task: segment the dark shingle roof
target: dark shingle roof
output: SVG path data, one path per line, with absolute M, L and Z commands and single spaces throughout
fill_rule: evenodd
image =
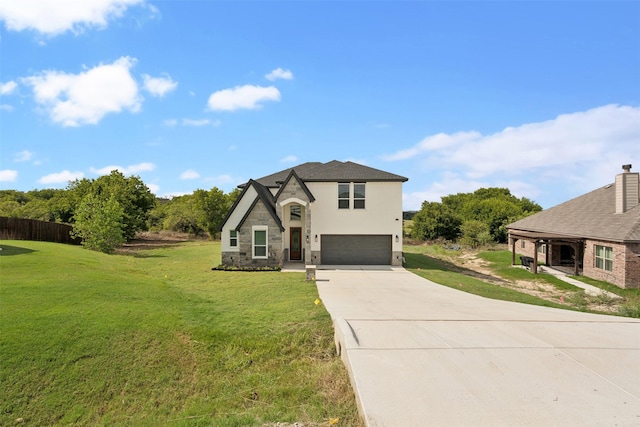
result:
M 640 241 L 640 204 L 623 213 L 615 214 L 615 183 L 598 189 L 543 211 L 508 225 L 508 229 L 552 233 L 584 238 L 598 239 L 621 242 Z
M 337 182 L 342 181 L 346 182 L 385 181 L 397 181 L 406 182 L 408 178 L 366 166 L 351 162 L 341 162 L 335 160 L 327 163 L 313 162 L 309 162 L 257 179 L 257 182 L 268 187 L 278 187 L 289 175 L 293 169 L 299 178 L 306 182 Z

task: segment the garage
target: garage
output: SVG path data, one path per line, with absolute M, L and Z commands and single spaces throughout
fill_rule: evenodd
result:
M 392 235 L 321 235 L 321 263 L 325 265 L 390 265 L 392 257 Z

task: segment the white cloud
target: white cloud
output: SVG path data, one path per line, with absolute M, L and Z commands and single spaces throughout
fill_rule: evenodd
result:
M 6 29 L 13 31 L 33 30 L 49 36 L 54 36 L 69 31 L 76 33 L 81 33 L 88 28 L 105 28 L 110 20 L 120 18 L 129 7 L 138 4 L 143 4 L 145 0 L 58 0 L 54 1 L 48 0 L 8 0 L 0 2 L 0 20 L 4 20 Z
M 273 69 L 270 73 L 265 76 L 265 78 L 271 81 L 274 81 L 278 79 L 291 80 L 293 79 L 293 73 L 289 70 L 285 70 L 281 68 Z
M 17 162 L 23 162 L 30 161 L 33 155 L 33 153 L 27 150 L 22 150 L 24 151 L 19 152 L 14 155 L 14 161 Z
M 205 126 L 211 124 L 211 121 L 208 119 L 188 119 L 186 118 L 182 120 L 182 124 L 185 126 L 189 126 L 196 127 Z
M 163 122 L 164 126 L 173 127 L 177 125 L 178 121 L 175 119 L 165 119 Z
M 200 174 L 194 170 L 190 169 L 181 173 L 180 178 L 181 179 L 183 180 L 196 179 L 200 177 Z
M 57 184 L 66 183 L 77 179 L 81 179 L 85 176 L 82 172 L 78 171 L 73 172 L 66 170 L 58 173 L 54 173 L 41 177 L 38 182 L 44 184 Z
M 160 188 L 157 184 L 146 184 L 146 185 L 149 189 L 152 194 L 157 194 Z
M 12 182 L 16 180 L 19 173 L 15 170 L 4 169 L 6 170 L 0 170 L 0 182 Z
M 614 175 L 620 172 L 622 163 L 640 163 L 638 144 L 640 137 L 640 107 L 608 105 L 585 111 L 561 115 L 551 120 L 507 128 L 494 134 L 484 135 L 478 132 L 462 132 L 429 136 L 415 145 L 384 157 L 388 161 L 414 161 L 416 169 L 425 174 L 424 178 L 412 177 L 413 182 L 419 179 L 428 179 L 431 184 L 425 188 L 405 194 L 405 209 L 418 208 L 423 200 L 439 201 L 442 196 L 459 192 L 471 192 L 483 187 L 508 187 L 514 195 L 539 201 L 544 207 L 549 207 L 614 181 Z
M 240 109 L 258 109 L 262 108 L 261 102 L 272 101 L 279 101 L 281 97 L 279 90 L 274 86 L 262 87 L 264 86 L 244 85 L 218 91 L 211 94 L 208 101 L 208 109 L 214 111 L 232 111 Z
M 107 166 L 98 169 L 96 168 L 90 168 L 91 172 L 98 175 L 108 175 L 114 170 L 118 171 L 125 175 L 132 175 L 137 174 L 141 172 L 151 171 L 155 169 L 155 164 L 147 162 L 143 162 L 138 164 L 125 167 L 115 165 Z
M 280 160 L 281 163 L 293 163 L 298 161 L 298 157 L 294 155 L 290 155 L 285 157 Z
M 638 141 L 640 140 L 640 108 L 626 106 L 609 105 L 582 112 L 561 115 L 552 120 L 508 128 L 490 135 L 483 135 L 478 132 L 461 132 L 453 134 L 440 134 L 428 137 L 415 146 L 384 157 L 389 161 L 423 157 L 429 165 L 439 165 L 463 171 L 469 177 L 476 178 L 497 174 L 517 174 L 541 168 L 554 167 L 563 172 L 562 168 L 572 165 L 599 164 L 606 159 L 615 157 L 622 161 L 637 152 Z
M 0 84 L 0 95 L 9 95 L 11 94 L 17 89 L 18 85 L 15 81 L 8 81 L 8 82 Z
M 179 83 L 173 80 L 167 75 L 164 77 L 152 77 L 147 74 L 143 74 L 143 85 L 145 90 L 149 92 L 152 96 L 161 97 L 172 91 L 176 89 Z
M 78 126 L 88 124 L 97 124 L 107 113 L 118 113 L 125 109 L 135 113 L 139 111 L 141 107 L 142 99 L 138 92 L 138 85 L 131 75 L 129 70 L 136 64 L 136 58 L 122 57 L 110 64 L 100 65 L 78 74 L 71 74 L 55 71 L 45 71 L 40 75 L 28 77 L 22 80 L 33 88 L 35 100 L 42 109 L 48 113 L 52 121 L 67 126 Z
M 0 104 L 0 110 L 4 111 L 9 112 L 13 111 L 14 107 L 8 104 Z

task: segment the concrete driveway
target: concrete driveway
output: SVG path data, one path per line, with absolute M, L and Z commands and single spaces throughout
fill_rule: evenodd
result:
M 640 426 L 640 321 L 626 318 L 587 314 L 487 299 L 437 285 L 400 268 L 389 268 L 385 270 L 318 270 L 317 285 L 321 299 L 334 320 L 337 343 L 349 371 L 360 409 L 368 426 Z

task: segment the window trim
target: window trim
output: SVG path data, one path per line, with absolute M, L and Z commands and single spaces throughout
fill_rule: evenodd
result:
M 351 205 L 350 201 L 351 199 L 351 183 L 342 182 L 338 182 L 338 209 L 350 209 Z M 347 197 L 341 197 L 341 186 L 345 186 L 346 185 L 347 187 Z M 345 204 L 340 202 L 345 202 L 346 200 L 346 206 L 342 206 Z
M 252 226 L 252 259 L 268 259 L 269 255 L 268 250 L 268 226 Z M 265 245 L 256 245 L 256 231 L 265 232 Z M 265 255 L 256 255 L 256 248 L 263 247 L 265 248 Z
M 613 247 L 601 245 L 594 245 L 594 268 L 599 269 L 605 271 L 613 272 Z M 598 255 L 600 251 L 603 255 Z
M 229 230 L 229 247 L 232 248 L 238 248 L 238 231 L 236 230 Z
M 357 182 L 359 183 L 353 183 L 353 203 L 354 209 L 365 209 L 366 205 L 366 183 L 362 182 Z M 356 197 L 356 186 L 359 186 L 360 184 L 363 188 L 363 197 Z M 362 202 L 362 204 L 360 207 L 358 202 Z

